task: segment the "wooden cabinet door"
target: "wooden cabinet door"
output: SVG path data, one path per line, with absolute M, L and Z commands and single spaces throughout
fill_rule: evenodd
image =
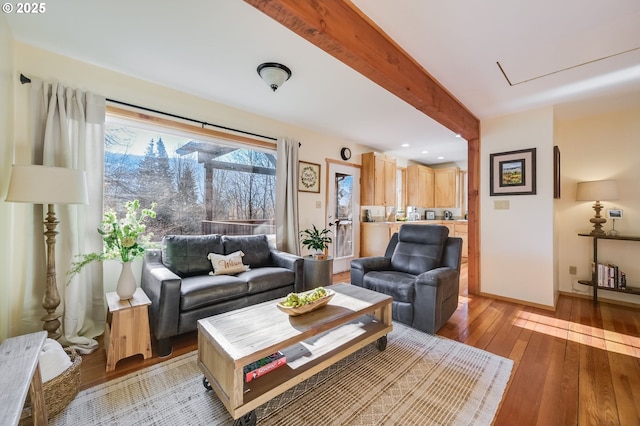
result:
M 397 167 L 395 159 L 390 157 L 386 157 L 384 163 L 384 179 L 383 184 L 384 202 L 383 206 L 396 206 L 397 202 L 397 190 L 396 186 L 397 176 Z
M 361 223 L 361 234 L 360 257 L 383 256 L 388 245 L 389 241 L 389 225 L 384 223 Z
M 434 208 L 433 170 L 428 167 L 420 165 L 407 166 L 407 205 L 424 208 Z
M 390 241 L 391 238 L 395 233 L 399 232 L 400 228 L 403 225 L 400 223 L 394 223 L 389 226 L 389 232 L 388 237 Z
M 375 157 L 373 152 L 368 153 L 363 153 L 361 157 L 361 181 L 360 183 L 361 205 L 366 206 L 375 205 L 374 200 L 375 175 L 374 171 L 375 167 Z
M 419 193 L 420 195 L 419 181 L 420 183 L 419 170 L 420 166 L 416 165 L 412 165 L 407 167 L 407 206 L 423 207 L 420 202 Z
M 434 198 L 434 170 L 428 167 L 424 166 L 420 170 L 420 181 L 421 185 L 420 190 L 421 197 L 420 199 L 422 207 L 427 208 L 431 208 L 435 207 Z
M 374 205 L 381 206 L 386 206 L 386 196 L 387 198 L 386 189 L 386 159 L 382 156 L 376 156 L 374 164 Z
M 362 154 L 361 167 L 361 186 L 360 190 L 361 196 L 361 205 L 392 206 L 396 205 L 396 162 L 395 158 L 374 152 L 370 152 Z
M 435 207 L 438 208 L 453 208 L 457 206 L 457 185 L 459 169 L 455 166 L 454 168 L 436 169 L 434 171 Z
M 461 258 L 468 258 L 468 223 L 456 223 L 454 229 L 455 229 L 454 236 L 462 238 L 463 243 L 462 248 L 462 253 Z

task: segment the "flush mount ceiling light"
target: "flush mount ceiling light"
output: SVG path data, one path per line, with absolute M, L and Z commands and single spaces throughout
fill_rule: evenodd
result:
M 271 88 L 274 92 L 286 81 L 290 78 L 292 74 L 290 69 L 282 64 L 276 63 L 264 63 L 258 66 L 257 71 L 260 76 Z

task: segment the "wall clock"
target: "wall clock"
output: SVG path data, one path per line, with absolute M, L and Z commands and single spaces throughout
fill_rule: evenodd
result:
M 343 147 L 340 152 L 341 158 L 345 161 L 349 160 L 351 157 L 351 151 L 349 148 L 345 147 Z

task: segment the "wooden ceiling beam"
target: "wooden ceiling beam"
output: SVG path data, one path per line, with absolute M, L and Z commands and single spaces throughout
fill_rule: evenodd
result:
M 468 140 L 479 138 L 479 120 L 432 77 L 420 65 L 362 13 L 357 7 L 347 0 L 244 0 L 286 27 L 416 108 L 439 123 Z

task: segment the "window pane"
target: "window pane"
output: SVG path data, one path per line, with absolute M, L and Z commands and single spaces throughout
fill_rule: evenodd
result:
M 134 124 L 127 124 L 107 122 L 105 136 L 105 163 L 104 208 L 110 207 L 122 214 L 122 206 L 126 200 L 139 199 L 144 209 L 153 202 L 157 203 L 157 218 L 148 224 L 148 228 L 154 235 L 154 240 L 159 240 L 166 234 L 190 234 L 213 233 L 233 234 L 274 233 L 275 199 L 275 151 L 258 151 L 244 146 L 174 135 L 164 128 L 143 128 Z
M 334 257 L 338 258 L 342 257 L 353 256 L 353 241 L 354 233 L 352 219 L 353 221 L 353 176 L 339 173 L 336 173 L 336 192 L 336 217 L 338 221 L 335 232 L 334 251 Z

